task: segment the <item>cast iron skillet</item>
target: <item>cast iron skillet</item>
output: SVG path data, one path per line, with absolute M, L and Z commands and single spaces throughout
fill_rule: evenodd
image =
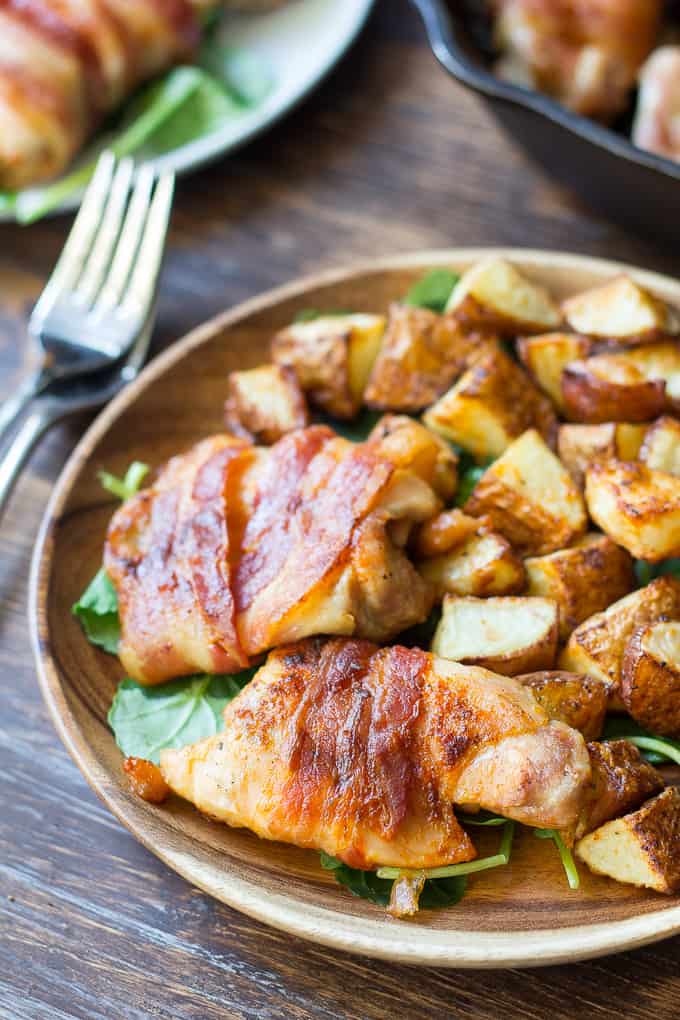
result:
M 485 69 L 485 57 L 474 24 L 474 16 L 461 0 L 411 0 L 423 18 L 432 50 L 439 61 L 450 75 L 479 94 L 507 133 L 562 183 L 577 191 L 596 209 L 653 237 L 673 242 L 680 242 L 680 164 L 642 150 L 614 131 L 568 111 L 544 95 L 500 80 Z

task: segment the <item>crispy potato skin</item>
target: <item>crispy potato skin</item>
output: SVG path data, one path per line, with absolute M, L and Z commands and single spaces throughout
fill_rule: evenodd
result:
M 592 772 L 591 787 L 586 796 L 584 806 L 576 828 L 576 838 L 580 838 L 612 819 L 634 810 L 649 798 L 659 793 L 664 787 L 664 780 L 660 773 L 642 757 L 639 750 L 627 740 L 615 740 L 588 743 Z
M 562 311 L 571 328 L 588 336 L 623 346 L 659 341 L 680 330 L 680 324 L 677 314 L 663 301 L 635 282 L 624 273 L 605 284 L 577 294 L 563 302 Z
M 509 263 L 502 259 L 490 258 L 478 262 L 465 272 L 454 289 L 447 309 L 467 328 L 490 330 L 512 337 L 522 333 L 538 333 L 557 328 L 562 320 L 561 311 L 545 288 L 528 280 Z
M 567 468 L 579 487 L 584 488 L 586 467 L 593 461 L 606 461 L 611 459 L 632 460 L 637 458 L 648 428 L 646 424 L 620 423 L 611 422 L 599 424 L 563 424 L 558 428 L 557 449 L 559 458 Z
M 662 619 L 636 628 L 626 646 L 623 658 L 621 676 L 621 696 L 631 716 L 643 726 L 658 734 L 675 738 L 680 737 L 680 622 L 666 622 Z M 657 649 L 650 645 L 650 640 L 663 635 L 667 639 L 663 645 L 671 654 L 660 659 Z
M 619 881 L 650 888 L 660 893 L 673 894 L 680 891 L 680 856 L 677 849 L 680 844 L 680 788 L 669 787 L 634 812 L 606 823 L 576 843 L 576 853 L 595 873 L 607 875 Z
M 304 395 L 293 369 L 288 366 L 266 365 L 250 370 L 231 373 L 228 380 L 228 398 L 225 404 L 225 425 L 232 433 L 250 438 L 255 442 L 271 445 L 289 431 L 309 425 L 309 415 Z
M 660 470 L 680 477 L 680 420 L 671 416 L 663 416 L 650 426 L 645 435 L 638 457 L 652 470 Z
M 390 308 L 388 322 L 380 351 L 374 364 L 364 396 L 365 403 L 374 409 L 413 412 L 420 411 L 437 399 L 452 383 L 486 344 L 495 342 L 488 337 L 466 331 L 452 316 L 440 316 L 427 309 L 394 303 Z
M 457 488 L 457 469 L 458 459 L 450 445 L 419 422 L 406 415 L 387 414 L 379 420 L 369 435 L 368 441 L 374 449 L 396 467 L 412 471 L 429 484 L 441 499 L 447 502 L 451 500 Z
M 583 622 L 571 635 L 560 659 L 560 668 L 597 677 L 612 686 L 613 693 L 620 698 L 621 666 L 626 645 L 636 627 L 657 620 L 661 615 L 677 618 L 680 613 L 680 582 L 670 576 L 664 576 L 656 579 L 644 588 L 637 590 Z
M 566 417 L 571 421 L 595 424 L 620 421 L 645 422 L 652 420 L 662 413 L 666 406 L 666 383 L 659 379 L 652 380 L 642 379 L 627 383 L 612 381 L 593 372 L 593 358 L 582 361 L 574 361 L 565 367 L 561 378 L 562 404 Z
M 547 670 L 517 675 L 516 679 L 524 686 L 529 688 L 550 719 L 562 722 L 580 732 L 587 741 L 597 740 L 601 733 L 607 708 L 608 698 L 608 686 L 594 677 L 558 670 Z
M 446 594 L 483 597 L 521 594 L 526 586 L 526 576 L 523 562 L 504 537 L 483 526 L 461 543 L 444 553 L 428 557 L 418 565 L 419 572 L 435 589 L 439 598 Z
M 630 592 L 634 584 L 633 565 L 630 555 L 607 536 L 593 533 L 585 536 L 572 546 L 546 556 L 528 558 L 525 562 L 528 581 L 527 594 L 549 597 L 557 601 L 560 612 L 560 639 L 565 640 L 580 623 Z
M 535 382 L 550 397 L 557 409 L 562 409 L 563 403 L 561 380 L 563 369 L 572 361 L 586 358 L 592 349 L 592 341 L 587 337 L 575 334 L 559 333 L 551 333 L 535 336 L 518 338 L 517 347 L 520 358 Z
M 426 425 L 469 450 L 480 461 L 501 455 L 514 439 L 530 428 L 536 428 L 550 445 L 554 444 L 557 431 L 557 421 L 549 400 L 533 384 L 522 368 L 500 348 L 491 348 L 485 353 L 481 354 L 455 385 L 426 412 L 424 419 Z
M 591 464 L 586 471 L 585 497 L 590 516 L 601 528 L 634 557 L 654 562 L 680 554 L 680 477 L 653 470 L 639 462 L 610 461 Z

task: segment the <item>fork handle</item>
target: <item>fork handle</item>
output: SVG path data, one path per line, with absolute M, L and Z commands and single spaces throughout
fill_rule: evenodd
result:
M 0 407 L 0 450 L 18 419 L 31 402 L 48 384 L 53 379 L 45 366 L 41 366 L 20 384 L 19 388 L 15 394 L 5 399 Z
M 31 453 L 44 433 L 63 416 L 46 407 L 35 410 L 26 417 L 11 443 L 4 452 L 0 460 L 0 520 L 19 476 Z

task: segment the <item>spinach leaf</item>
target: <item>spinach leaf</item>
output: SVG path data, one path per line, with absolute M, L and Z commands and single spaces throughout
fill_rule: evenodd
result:
M 680 558 L 671 558 L 654 563 L 643 560 L 634 560 L 634 569 L 636 578 L 640 587 L 644 587 L 657 577 L 666 575 L 670 575 L 680 580 Z
M 388 906 L 394 879 L 381 879 L 375 871 L 366 871 L 351 868 L 337 859 L 321 852 L 321 867 L 332 872 L 337 882 L 347 888 L 354 895 L 382 906 Z M 466 877 L 461 877 L 427 880 L 420 895 L 419 906 L 425 909 L 436 909 L 455 905 L 463 898 L 466 888 Z
M 122 479 L 106 471 L 100 471 L 97 478 L 104 489 L 123 501 L 131 497 L 137 493 L 143 481 L 150 469 L 148 465 L 134 460 L 127 470 L 125 475 Z
M 411 287 L 404 299 L 404 303 L 409 305 L 426 308 L 437 313 L 443 313 L 453 290 L 459 279 L 458 275 L 447 269 L 434 269 L 427 273 Z
M 434 607 L 428 617 L 423 623 L 414 625 L 398 635 L 396 640 L 398 644 L 411 648 L 419 648 L 425 650 L 429 650 L 433 640 L 435 632 L 442 616 L 442 611 L 441 604 Z
M 275 83 L 271 67 L 263 62 L 261 58 L 251 52 L 223 45 L 216 33 L 204 41 L 199 62 L 202 68 L 226 89 L 233 98 L 244 107 L 254 107 L 264 101 L 271 92 Z
M 534 836 L 541 839 L 551 839 L 555 844 L 558 850 L 560 857 L 567 879 L 570 889 L 577 890 L 580 886 L 580 878 L 572 852 L 565 844 L 560 834 L 557 830 L 547 829 L 534 829 Z
M 312 308 L 303 308 L 296 313 L 293 320 L 294 323 L 302 323 L 312 321 L 321 318 L 341 317 L 353 314 L 351 311 L 342 309 L 321 310 Z
M 102 567 L 95 576 L 79 599 L 72 607 L 72 613 L 77 616 L 89 641 L 111 654 L 117 653 L 120 636 L 120 624 L 118 612 L 118 603 L 116 590 Z
M 219 732 L 223 728 L 222 710 L 252 678 L 258 666 L 234 675 L 196 675 L 147 688 L 126 677 L 119 685 L 107 718 L 119 747 L 125 756 L 138 756 L 158 763 L 160 751 L 165 748 L 179 748 Z
M 647 760 L 652 764 L 659 764 L 670 761 L 680 764 L 680 742 L 666 737 L 659 737 L 642 727 L 629 717 L 621 716 L 608 716 L 605 722 L 602 735 L 600 739 L 605 740 L 624 739 L 628 740 L 640 749 Z

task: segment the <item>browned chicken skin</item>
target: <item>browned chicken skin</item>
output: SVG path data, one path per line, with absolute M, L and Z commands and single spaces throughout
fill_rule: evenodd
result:
M 590 763 L 583 736 L 561 723 L 551 722 L 529 692 L 512 679 L 442 659 L 416 649 L 397 647 L 380 649 L 366 641 L 313 639 L 273 651 L 254 679 L 225 710 L 225 731 L 190 747 L 162 752 L 161 768 L 168 785 L 207 814 L 230 825 L 249 827 L 261 837 L 324 850 L 354 867 L 371 868 L 381 864 L 418 869 L 472 859 L 476 851 L 454 816 L 453 804 L 484 807 L 532 825 L 554 828 L 574 827 L 590 777 Z

